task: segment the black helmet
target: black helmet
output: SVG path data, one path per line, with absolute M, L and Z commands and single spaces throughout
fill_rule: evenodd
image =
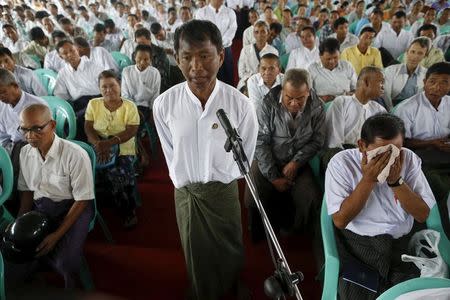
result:
M 5 229 L 1 245 L 1 251 L 5 260 L 16 263 L 24 263 L 33 260 L 36 254 L 36 249 L 46 236 L 52 232 L 52 228 L 50 220 L 45 214 L 35 211 L 31 211 L 19 217 Z

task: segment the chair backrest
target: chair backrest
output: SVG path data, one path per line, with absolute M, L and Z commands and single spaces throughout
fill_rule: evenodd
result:
M 0 300 L 6 300 L 5 288 L 4 281 L 4 263 L 3 258 L 0 252 Z
M 35 69 L 34 72 L 41 82 L 44 87 L 46 88 L 48 95 L 53 95 L 54 88 L 56 83 L 57 73 L 52 70 L 48 69 Z
M 4 148 L 0 146 L 0 167 L 1 173 L 3 177 L 2 184 L 2 189 L 0 192 L 0 206 L 9 198 L 12 192 L 13 188 L 14 177 L 13 174 L 13 168 L 11 160 L 8 153 L 5 148 Z
M 324 281 L 323 287 L 322 300 L 329 300 L 337 298 L 338 284 L 340 263 L 336 243 L 332 218 L 330 215 L 328 215 L 325 196 L 324 196 L 322 204 L 320 220 L 321 224 L 321 229 L 324 251 L 325 260 Z
M 130 65 L 132 65 L 132 63 L 131 59 L 127 56 L 117 51 L 112 51 L 111 54 L 113 58 L 119 67 L 120 73 L 121 73 L 124 68 Z
M 289 53 L 285 53 L 287 54 L 283 54 L 280 58 L 280 65 L 283 70 L 285 70 L 287 66 L 289 58 Z
M 415 279 L 408 280 L 398 284 L 392 287 L 379 296 L 376 300 L 391 300 L 395 299 L 401 295 L 405 294 L 409 292 L 429 289 L 440 288 L 450 288 L 450 280 L 442 278 L 413 278 Z
M 96 160 L 96 154 L 94 150 L 91 146 L 84 142 L 75 140 L 70 141 L 78 145 L 84 149 L 87 153 L 90 159 L 92 168 L 94 184 L 95 187 L 95 180 Z M 96 198 L 93 199 L 94 203 L 94 216 L 89 225 L 89 231 L 91 231 L 95 225 L 95 221 L 97 217 L 98 213 L 96 202 Z
M 56 122 L 56 133 L 59 137 L 67 139 L 74 139 L 76 135 L 77 126 L 76 121 L 76 116 L 74 111 L 71 105 L 66 101 L 58 97 L 54 96 L 43 96 L 42 98 L 46 101 L 50 108 L 52 112 L 54 118 Z M 67 127 L 68 132 L 65 131 Z
M 450 268 L 450 242 L 443 228 L 441 218 L 443 217 L 447 217 L 449 216 L 440 216 L 439 210 L 437 204 L 430 210 L 430 212 L 426 222 L 427 224 L 427 228 L 435 230 L 440 233 L 440 241 L 438 247 L 442 257 L 446 263 Z
M 31 58 L 36 64 L 40 68 L 42 67 L 42 63 L 40 59 L 37 55 L 31 54 L 27 54 L 29 58 Z

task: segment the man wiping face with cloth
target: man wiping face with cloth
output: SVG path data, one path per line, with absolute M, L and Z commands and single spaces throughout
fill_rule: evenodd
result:
M 346 266 L 363 263 L 377 279 L 376 293 L 342 279 L 339 284 L 339 292 L 342 299 L 374 299 L 385 290 L 402 281 L 419 276 L 420 272 L 414 265 L 401 262 L 400 254 L 408 253 L 407 247 L 410 236 L 417 230 L 415 222 L 424 223 L 428 216 L 430 210 L 435 204 L 435 199 L 422 171 L 420 158 L 409 149 L 402 148 L 405 134 L 405 128 L 402 120 L 390 114 L 378 114 L 366 119 L 361 131 L 361 139 L 357 141 L 359 149 L 350 149 L 339 152 L 331 160 L 326 171 L 325 190 L 328 214 L 332 216 L 334 224 L 338 229 L 336 233 L 339 253 L 342 262 L 344 275 Z

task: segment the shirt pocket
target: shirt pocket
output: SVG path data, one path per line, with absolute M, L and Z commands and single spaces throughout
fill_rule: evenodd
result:
M 60 175 L 52 173 L 51 172 L 48 176 L 48 192 L 50 197 L 53 195 L 57 197 L 64 197 L 68 199 L 72 198 L 71 193 L 70 177 L 67 175 Z

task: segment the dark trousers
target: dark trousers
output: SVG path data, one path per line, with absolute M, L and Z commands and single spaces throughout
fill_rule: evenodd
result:
M 399 283 L 414 278 L 419 277 L 420 273 L 419 269 L 412 263 L 406 263 L 401 261 L 401 254 L 408 254 L 408 243 L 412 235 L 416 232 L 425 228 L 425 224 L 415 224 L 410 233 L 398 239 L 386 234 L 375 236 L 362 236 L 347 230 L 335 230 L 337 238 L 337 245 L 342 268 L 352 265 L 352 261 L 356 260 L 365 265 L 371 270 L 377 274 L 379 281 L 378 290 L 377 294 L 362 287 L 339 278 L 339 293 L 340 299 L 375 299 L 386 290 Z
M 304 230 L 308 226 L 315 228 L 318 223 L 320 206 L 322 198 L 320 190 L 308 164 L 299 169 L 294 185 L 291 189 L 283 193 L 277 191 L 272 184 L 261 173 L 258 166 L 258 162 L 254 161 L 251 168 L 251 173 L 261 201 L 271 223 L 275 231 L 282 229 L 290 231 L 297 231 Z M 261 218 L 248 187 L 246 187 L 245 196 L 245 200 L 246 204 L 249 208 L 249 224 L 252 240 L 256 242 L 264 238 L 264 229 Z
M 75 112 L 77 120 L 77 131 L 76 140 L 87 142 L 87 137 L 84 130 L 85 116 L 86 108 L 90 100 L 92 99 L 101 97 L 101 95 L 87 95 L 79 98 L 72 102 L 71 103 L 72 106 Z
M 233 86 L 233 59 L 231 46 L 224 49 L 225 50 L 225 54 L 224 61 L 218 73 L 217 78 L 222 81 L 228 84 Z
M 93 201 L 90 206 L 89 204 L 76 221 L 59 241 L 53 251 L 41 259 L 42 262 L 48 264 L 64 277 L 65 285 L 66 288 L 75 288 L 76 280 L 80 269 L 83 252 L 84 243 L 89 230 L 89 225 L 94 215 Z M 74 202 L 73 200 L 64 200 L 60 202 L 55 202 L 48 198 L 41 198 L 34 201 L 33 206 L 33 210 L 41 212 L 48 216 L 56 226 L 60 225 Z M 18 265 L 5 262 L 5 278 L 8 285 L 16 285 L 25 278 L 30 276 L 32 272 L 36 270 L 37 260 L 29 264 Z

